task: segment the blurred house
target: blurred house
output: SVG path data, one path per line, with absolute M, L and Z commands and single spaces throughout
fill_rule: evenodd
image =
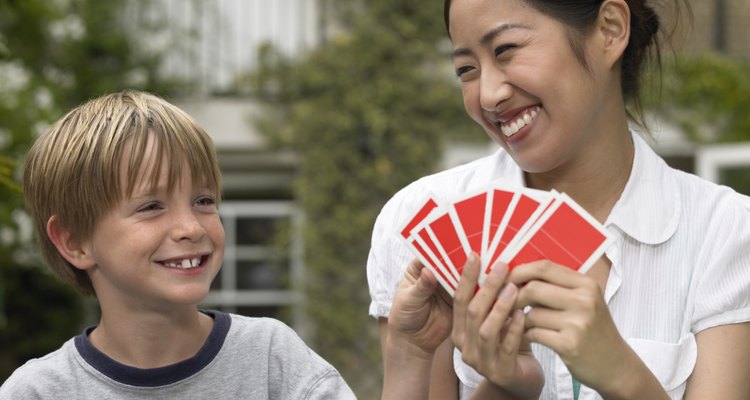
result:
M 174 101 L 198 120 L 213 137 L 217 146 L 225 185 L 225 199 L 221 208 L 227 235 L 226 259 L 221 273 L 204 305 L 243 314 L 280 317 L 304 335 L 304 315 L 301 310 L 302 293 L 297 288 L 304 274 L 300 239 L 296 227 L 302 217 L 295 206 L 291 188 L 297 162 L 294 154 L 269 150 L 251 122 L 252 116 L 260 111 L 255 99 L 236 90 L 235 79 L 255 68 L 256 47 L 267 41 L 291 56 L 300 56 L 324 41 L 336 29 L 327 0 L 224 0 L 210 1 L 158 0 L 175 37 L 150 39 L 156 43 L 165 40 L 175 44 L 168 52 L 163 68 L 164 76 L 184 79 L 196 85 L 196 92 Z M 750 3 L 746 0 L 691 0 L 694 14 L 694 26 L 680 46 L 680 50 L 691 52 L 717 51 L 738 57 L 750 57 L 750 26 L 744 22 L 750 19 Z M 685 139 L 680 130 L 658 121 L 652 124 L 656 149 L 676 167 L 692 171 L 699 165 L 699 172 L 715 179 L 725 157 L 722 149 L 699 149 Z M 449 167 L 492 152 L 495 146 L 489 143 L 485 145 L 456 144 L 447 147 L 441 167 Z M 750 164 L 750 149 L 746 148 L 731 156 L 734 163 Z
M 746 23 L 750 15 L 750 3 L 746 0 L 689 0 L 694 16 L 693 26 L 682 47 L 685 51 L 698 52 L 713 51 L 740 58 L 750 58 L 750 26 Z
M 745 61 L 750 60 L 750 25 L 746 23 L 750 16 L 750 3 L 746 0 L 688 0 L 692 11 L 693 17 L 689 28 L 684 25 L 676 30 L 674 47 L 678 52 L 699 53 L 714 52 Z M 750 170 L 750 143 L 716 144 L 712 145 L 696 146 L 686 141 L 679 130 L 668 126 L 657 125 L 655 148 L 674 166 L 697 174 L 707 179 L 717 182 L 722 182 L 726 173 Z

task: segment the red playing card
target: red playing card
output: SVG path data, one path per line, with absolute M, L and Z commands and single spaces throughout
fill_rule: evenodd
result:
M 432 261 L 436 269 L 440 270 L 455 286 L 458 280 L 458 277 L 450 267 L 450 263 L 446 261 L 447 257 L 439 244 L 435 240 L 434 236 L 430 234 L 429 229 L 425 226 L 420 225 L 412 233 L 412 235 L 423 248 L 426 253 L 429 254 Z
M 493 247 L 490 248 L 484 272 L 486 275 L 494 263 L 503 253 L 508 247 L 512 247 L 514 240 L 517 240 L 517 235 L 526 231 L 533 223 L 552 200 L 552 197 L 547 195 L 541 196 L 539 191 L 531 191 L 527 189 L 520 192 L 515 203 L 511 203 L 510 209 L 506 211 L 511 213 L 510 217 L 504 230 L 496 232 L 496 236 L 493 240 Z
M 436 261 L 437 258 L 431 250 L 420 240 L 414 237 L 409 237 L 408 242 L 413 249 L 417 251 L 417 256 L 425 267 L 431 270 L 436 277 L 438 281 L 451 296 L 454 295 L 457 284 L 454 280 L 439 262 Z
M 488 192 L 482 190 L 482 192 L 464 197 L 455 201 L 449 211 L 453 222 L 457 229 L 459 238 L 463 246 L 463 250 L 465 254 L 473 252 L 481 256 L 486 246 L 486 241 L 484 225 L 487 206 Z
M 584 273 L 602 254 L 612 240 L 604 227 L 566 195 L 562 194 L 558 200 L 550 206 L 547 210 L 527 232 L 524 236 L 516 251 L 507 255 L 507 261 L 510 270 L 518 265 L 543 259 L 547 259 L 556 263 Z M 505 253 L 502 258 L 506 260 Z
M 488 205 L 490 209 L 487 213 L 484 226 L 487 239 L 487 243 L 481 255 L 482 273 L 479 280 L 483 282 L 485 276 L 489 271 L 490 261 L 502 235 L 502 233 L 506 228 L 512 213 L 513 209 L 518 201 L 519 193 L 519 188 L 509 188 L 493 187 L 489 191 Z M 501 249 L 498 254 L 503 250 Z
M 444 258 L 446 266 L 451 270 L 458 280 L 461 274 L 464 265 L 467 259 L 467 255 L 464 249 L 455 226 L 448 212 L 443 211 L 437 213 L 426 220 L 427 230 Z
M 437 207 L 437 203 L 432 197 L 428 197 L 421 208 L 419 210 L 404 226 L 400 232 L 401 238 L 407 239 L 414 228 L 428 216 L 433 209 Z
M 438 205 L 437 201 L 431 196 L 428 196 L 419 209 L 403 226 L 399 233 L 400 236 L 424 266 L 432 271 L 440 283 L 446 290 L 449 294 L 453 295 L 457 284 L 455 280 L 451 277 L 441 258 L 439 258 L 437 249 L 429 236 L 424 232 L 423 237 L 423 241 L 417 240 L 417 237 L 411 235 L 413 229 L 419 225 Z
M 492 188 L 491 191 L 491 207 L 489 215 L 488 214 L 487 233 L 489 238 L 494 238 L 498 230 L 504 230 L 509 218 L 505 216 L 510 217 L 511 213 L 507 213 L 516 194 L 516 192 L 509 189 Z

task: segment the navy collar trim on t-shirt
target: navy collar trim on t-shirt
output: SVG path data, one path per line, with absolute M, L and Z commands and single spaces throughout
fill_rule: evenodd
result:
M 96 326 L 87 327 L 83 333 L 75 337 L 75 345 L 78 352 L 87 363 L 106 376 L 120 383 L 140 387 L 155 387 L 167 385 L 178 382 L 193 375 L 201 370 L 214 360 L 223 345 L 231 324 L 231 319 L 228 314 L 216 311 L 201 311 L 214 318 L 214 325 L 208 337 L 196 355 L 190 358 L 168 366 L 146 369 L 136 368 L 119 363 L 106 355 L 93 346 L 88 337 Z

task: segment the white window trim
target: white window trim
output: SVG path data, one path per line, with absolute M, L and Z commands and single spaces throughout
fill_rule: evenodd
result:
M 224 224 L 226 245 L 222 273 L 216 278 L 221 280 L 221 289 L 211 291 L 202 303 L 203 307 L 219 306 L 230 312 L 234 312 L 238 306 L 289 306 L 292 311 L 292 318 L 291 325 L 303 337 L 302 329 L 306 326 L 303 307 L 304 301 L 300 287 L 304 279 L 304 267 L 302 259 L 302 253 L 303 249 L 301 232 L 302 214 L 292 201 L 223 201 L 220 207 L 220 213 Z M 237 261 L 242 258 L 238 256 L 238 248 L 234 245 L 237 241 L 236 222 L 238 217 L 289 217 L 291 222 L 290 255 L 290 288 L 283 290 L 267 290 L 237 289 L 236 273 L 237 269 Z
M 696 170 L 696 174 L 703 178 L 716 183 L 720 183 L 720 172 L 723 168 L 746 167 L 750 167 L 750 143 L 724 143 L 720 144 L 705 145 L 698 147 L 695 154 Z

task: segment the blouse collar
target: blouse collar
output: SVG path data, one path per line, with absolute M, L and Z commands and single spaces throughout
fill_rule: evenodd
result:
M 679 187 L 672 170 L 637 133 L 631 132 L 634 144 L 634 159 L 630 176 L 623 192 L 611 212 L 604 226 L 614 225 L 626 234 L 636 240 L 645 244 L 655 245 L 667 241 L 676 231 L 682 211 L 681 199 L 679 195 Z
M 679 187 L 672 170 L 636 132 L 631 131 L 634 144 L 634 158 L 630 176 L 623 192 L 610 213 L 604 226 L 614 226 L 641 243 L 653 245 L 665 242 L 676 232 L 682 210 L 681 199 L 679 195 Z M 523 172 L 504 150 L 500 149 L 495 157 L 490 157 L 485 160 L 493 165 L 486 165 L 472 178 L 475 185 L 502 177 L 514 184 L 525 185 Z

